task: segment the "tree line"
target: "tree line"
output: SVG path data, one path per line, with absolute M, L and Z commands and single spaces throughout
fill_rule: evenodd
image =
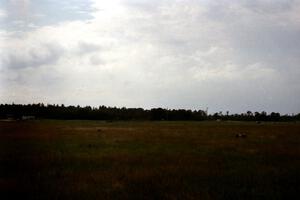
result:
M 37 104 L 29 104 L 25 105 L 21 104 L 0 104 L 0 118 L 5 119 L 10 118 L 17 119 L 21 119 L 26 116 L 33 116 L 38 119 L 66 119 L 71 120 L 75 119 L 86 120 L 166 120 L 170 121 L 183 120 L 191 121 L 214 120 L 225 120 L 248 121 L 293 121 L 300 120 L 300 113 L 296 115 L 280 115 L 280 113 L 272 112 L 268 114 L 264 111 L 260 112 L 254 112 L 248 111 L 244 113 L 236 114 L 229 114 L 228 110 L 225 114 L 221 112 L 209 114 L 202 110 L 171 109 L 159 108 L 148 109 L 138 108 L 128 108 L 122 107 L 122 108 L 102 106 L 96 107 L 87 106 L 83 107 L 79 106 L 70 106 L 51 104 L 44 105 L 42 102 Z

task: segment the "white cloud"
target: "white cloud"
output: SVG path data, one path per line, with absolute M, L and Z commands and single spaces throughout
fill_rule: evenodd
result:
M 7 17 L 7 14 L 5 10 L 0 9 L 0 19 Z

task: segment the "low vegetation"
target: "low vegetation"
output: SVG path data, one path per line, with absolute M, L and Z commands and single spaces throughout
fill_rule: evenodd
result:
M 188 122 L 184 121 L 172 122 L 149 122 L 120 121 L 116 122 L 98 121 L 34 120 L 32 121 L 10 121 L 0 122 L 0 193 L 1 199 L 12 199 L 16 197 L 23 199 L 153 199 L 298 199 L 300 188 L 300 124 L 291 122 L 263 123 L 258 124 L 254 122 Z M 242 133 L 247 137 L 235 137 Z

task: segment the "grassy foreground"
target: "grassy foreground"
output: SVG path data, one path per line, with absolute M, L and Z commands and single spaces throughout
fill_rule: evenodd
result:
M 0 199 L 10 199 L 21 197 L 20 199 L 189 199 L 300 199 L 300 123 L 268 123 L 258 124 L 250 122 L 117 122 L 110 123 L 95 121 L 46 121 L 8 122 L 0 122 Z M 247 133 L 247 138 L 236 138 L 236 133 Z

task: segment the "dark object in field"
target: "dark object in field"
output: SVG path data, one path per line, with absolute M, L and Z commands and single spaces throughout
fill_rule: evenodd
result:
M 97 132 L 102 132 L 102 129 L 97 129 Z
M 246 138 L 247 136 L 247 134 L 243 133 L 238 133 L 238 135 L 237 133 L 235 137 L 238 138 Z
M 100 145 L 94 144 L 88 144 L 88 148 L 98 148 L 99 146 Z
M 261 124 L 261 122 L 260 121 L 256 121 L 256 124 Z

